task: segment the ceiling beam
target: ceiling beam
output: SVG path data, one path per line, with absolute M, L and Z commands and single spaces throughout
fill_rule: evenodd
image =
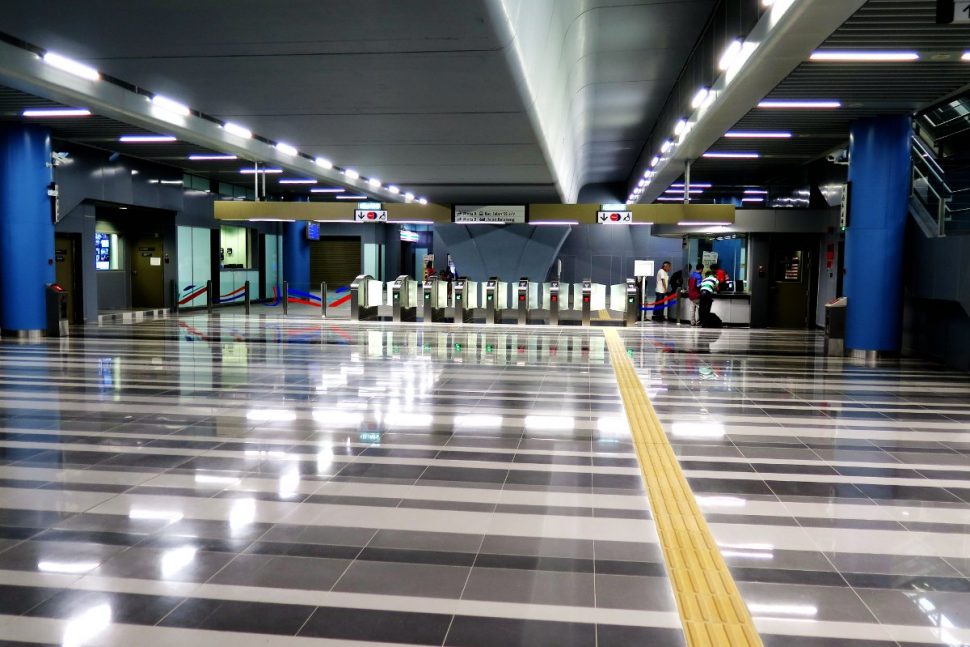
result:
M 363 179 L 352 179 L 335 169 L 325 169 L 306 157 L 285 155 L 273 145 L 255 138 L 249 139 L 227 132 L 218 123 L 195 115 L 183 116 L 159 109 L 148 97 L 106 80 L 88 80 L 48 65 L 34 52 L 0 41 L 0 84 L 69 106 L 87 108 L 93 113 L 157 133 L 175 136 L 180 140 L 222 153 L 237 155 L 241 161 L 253 161 L 280 167 L 301 176 L 310 177 L 360 192 L 385 202 L 404 202 L 403 192 L 395 195 L 385 188 L 376 189 Z
M 776 0 L 775 6 L 766 10 L 744 41 L 757 44 L 757 48 L 740 69 L 723 73 L 711 87 L 713 99 L 693 113 L 687 120 L 694 124 L 669 153 L 669 157 L 654 169 L 656 173 L 644 189 L 640 202 L 652 202 L 684 173 L 685 164 L 700 157 L 781 82 L 858 9 L 865 4 L 865 0 Z M 646 147 L 634 168 L 628 191 L 632 192 L 658 150 Z M 682 94 L 691 97 L 698 87 Z M 665 114 L 658 122 L 667 123 Z M 835 97 L 804 97 L 809 98 L 839 98 Z

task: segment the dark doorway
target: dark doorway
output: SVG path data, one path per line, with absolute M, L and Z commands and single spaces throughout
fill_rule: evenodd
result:
M 55 238 L 55 280 L 67 293 L 68 320 L 72 323 L 82 323 L 80 315 L 80 305 L 83 301 L 80 290 L 81 283 L 80 279 L 81 275 L 80 258 L 78 246 L 80 235 L 58 234 Z
M 329 290 L 344 286 L 348 286 L 361 271 L 361 239 L 357 237 L 322 237 L 319 241 L 310 241 L 310 276 L 311 286 L 318 286 L 320 282 L 326 282 Z
M 159 308 L 164 306 L 163 251 L 162 239 L 153 237 L 139 237 L 132 242 L 130 253 L 131 291 L 133 308 Z
M 819 248 L 819 240 L 817 236 L 773 236 L 770 243 L 771 255 L 769 270 L 769 326 L 775 328 L 798 329 L 808 328 L 814 322 L 816 306 L 818 275 L 817 256 Z

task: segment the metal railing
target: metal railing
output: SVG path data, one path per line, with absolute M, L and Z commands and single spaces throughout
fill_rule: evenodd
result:
M 935 226 L 935 235 L 941 237 L 945 236 L 947 223 L 951 221 L 954 214 L 950 207 L 955 192 L 949 187 L 944 177 L 944 171 L 933 155 L 918 137 L 913 136 L 912 141 L 912 166 L 911 201 L 916 203 L 922 209 L 916 209 L 918 217 L 930 220 Z M 960 212 L 969 211 L 961 208 Z

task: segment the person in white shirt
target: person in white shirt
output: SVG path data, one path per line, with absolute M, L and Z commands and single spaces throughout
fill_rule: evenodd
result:
M 670 261 L 664 261 L 656 275 L 655 300 L 658 304 L 653 312 L 653 320 L 656 322 L 662 322 L 666 321 L 665 308 L 665 304 L 659 304 L 667 296 L 670 286 L 669 271 L 671 267 Z

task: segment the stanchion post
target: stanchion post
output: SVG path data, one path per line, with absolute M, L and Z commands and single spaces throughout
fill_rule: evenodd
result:
M 213 303 L 214 301 L 212 291 L 212 280 L 207 280 L 206 285 L 206 305 L 208 314 L 212 315 L 213 311 Z
M 244 285 L 245 289 L 244 306 L 245 314 L 250 316 L 251 308 L 250 283 L 247 279 Z
M 282 302 L 283 314 L 286 315 L 288 314 L 288 303 L 289 299 L 288 290 L 288 282 L 284 281 L 282 285 Z
M 172 313 L 177 315 L 179 310 L 179 301 L 180 293 L 179 293 L 177 281 L 173 279 L 170 283 L 171 283 L 172 300 Z
M 321 317 L 326 319 L 327 315 L 327 283 L 322 281 L 320 285 L 321 297 Z

